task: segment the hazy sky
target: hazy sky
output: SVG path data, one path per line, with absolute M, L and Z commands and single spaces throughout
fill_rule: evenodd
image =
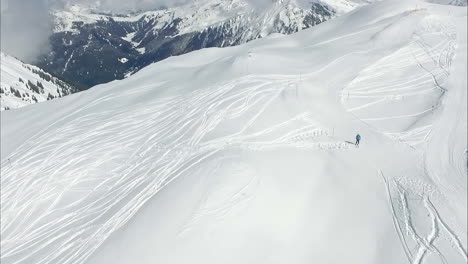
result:
M 48 38 L 52 32 L 51 18 L 48 11 L 52 8 L 62 8 L 67 4 L 91 4 L 104 11 L 111 11 L 116 12 L 128 10 L 146 10 L 172 6 L 192 1 L 194 0 L 1 0 L 1 49 L 8 54 L 15 56 L 24 61 L 30 63 L 34 61 L 40 53 L 48 52 L 49 46 Z M 272 0 L 248 0 L 258 7 L 272 2 Z
M 48 13 L 48 9 L 45 0 L 1 0 L 1 49 L 5 52 L 27 61 L 33 60 L 39 52 L 46 50 L 48 45 L 48 37 L 51 31 L 50 21 Z

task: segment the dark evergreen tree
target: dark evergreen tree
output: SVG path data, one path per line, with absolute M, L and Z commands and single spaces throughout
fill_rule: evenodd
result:
M 13 89 L 13 93 L 16 97 L 21 98 L 22 98 L 21 95 L 21 94 L 18 90 L 11 88 Z

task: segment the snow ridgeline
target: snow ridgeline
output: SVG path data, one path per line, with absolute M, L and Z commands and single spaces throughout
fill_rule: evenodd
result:
M 382 1 L 291 36 L 273 36 L 233 48 L 201 50 L 155 64 L 124 80 L 98 86 L 87 91 L 15 111 L 2 113 L 2 176 L 1 181 L 2 263 L 380 263 L 466 263 L 466 131 L 466 96 L 466 28 L 467 9 L 415 1 Z M 357 148 L 352 144 L 355 133 L 362 135 L 361 147 Z
M 282 1 L 271 1 L 260 7 L 256 6 L 257 1 L 243 0 L 198 0 L 187 2 L 177 6 L 154 11 L 140 12 L 129 12 L 125 15 L 103 13 L 101 8 L 86 8 L 75 6 L 53 11 L 55 30 L 50 39 L 53 52 L 43 55 L 40 66 L 62 77 L 87 87 L 128 77 L 146 66 L 172 56 L 176 56 L 205 48 L 235 46 L 276 33 L 289 34 L 314 26 L 336 16 L 336 11 L 325 4 L 316 2 L 300 5 L 294 0 Z M 349 5 L 353 9 L 357 4 Z M 102 55 L 102 50 L 106 50 L 106 54 Z
M 310 3 L 304 3 L 300 1 L 290 0 L 272 1 L 261 6 L 257 6 L 254 2 L 242 0 L 199 0 L 169 8 L 165 8 L 160 10 L 140 12 L 134 10 L 130 10 L 121 14 L 114 14 L 110 11 L 101 11 L 104 6 L 96 5 L 87 5 L 67 4 L 63 10 L 54 10 L 52 13 L 55 21 L 54 26 L 54 32 L 71 32 L 78 33 L 74 25 L 76 23 L 93 24 L 102 21 L 137 22 L 139 21 L 147 23 L 156 20 L 152 30 L 156 31 L 161 30 L 161 26 L 179 19 L 182 21 L 178 26 L 178 34 L 184 34 L 196 31 L 202 31 L 209 27 L 235 18 L 241 16 L 248 20 L 255 20 L 255 17 L 250 15 L 257 8 L 261 9 L 268 8 L 267 19 L 263 18 L 267 24 L 273 21 L 268 21 L 268 17 L 276 17 L 283 19 L 283 23 L 297 24 L 297 27 L 302 28 L 305 26 L 303 22 L 305 14 L 310 7 Z M 331 9 L 338 14 L 343 14 L 373 1 L 353 0 L 336 1 L 332 0 L 323 0 L 315 2 Z M 262 30 L 267 32 L 268 28 L 262 28 Z M 259 14 L 257 11 L 257 16 L 262 15 L 263 11 Z

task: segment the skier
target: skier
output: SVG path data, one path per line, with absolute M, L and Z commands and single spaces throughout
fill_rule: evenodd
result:
M 356 136 L 356 141 L 355 145 L 358 146 L 359 146 L 360 141 L 361 139 L 361 137 L 358 133 Z

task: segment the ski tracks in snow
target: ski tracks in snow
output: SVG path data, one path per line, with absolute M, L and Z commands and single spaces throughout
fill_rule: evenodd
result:
M 431 121 L 434 117 L 434 112 L 440 105 L 442 97 L 446 91 L 444 85 L 450 74 L 450 68 L 456 49 L 456 33 L 454 26 L 440 17 L 431 15 L 425 17 L 422 21 L 418 31 L 413 34 L 413 41 L 378 61 L 364 70 L 342 91 L 341 100 L 347 111 L 357 116 L 363 121 L 376 128 L 390 137 L 414 147 L 418 146 L 425 142 L 432 130 Z
M 210 232 L 206 230 L 215 229 L 218 223 L 230 218 L 231 215 L 234 214 L 247 206 L 249 201 L 253 198 L 260 183 L 260 178 L 248 165 L 240 160 L 238 156 L 224 156 L 214 160 L 212 168 L 201 180 L 206 189 L 195 210 L 188 219 L 179 233 L 180 238 L 181 237 L 203 225 L 203 235 Z
M 457 37 L 455 27 L 442 17 L 429 15 L 422 20 L 418 30 L 413 35 L 413 41 L 378 61 L 364 70 L 342 91 L 341 100 L 347 111 L 378 131 L 397 141 L 408 145 L 412 148 L 422 150 L 432 131 L 437 109 L 441 105 L 442 99 L 447 90 L 444 86 L 450 75 L 452 62 L 457 48 Z M 407 175 L 401 178 L 385 176 L 380 170 L 380 174 L 384 181 L 394 226 L 410 264 L 439 263 L 467 263 L 467 252 L 460 238 L 443 219 L 436 206 L 447 202 L 445 195 L 422 177 L 411 177 Z M 425 166 L 422 157 L 421 166 Z
M 82 263 L 115 231 L 127 223 L 146 202 L 173 180 L 210 158 L 215 153 L 226 150 L 242 151 L 266 151 L 281 148 L 301 148 L 322 151 L 348 149 L 348 144 L 333 140 L 332 129 L 320 127 L 311 123 L 310 113 L 299 113 L 291 118 L 275 123 L 264 121 L 261 127 L 255 122 L 267 115 L 271 105 L 280 103 L 291 80 L 280 77 L 248 76 L 237 80 L 216 85 L 210 88 L 195 91 L 187 96 L 174 96 L 124 108 L 113 105 L 98 108 L 106 110 L 89 111 L 95 106 L 106 105 L 112 94 L 88 106 L 86 112 L 74 112 L 29 140 L 12 155 L 11 166 L 2 166 L 1 220 L 2 250 L 2 263 Z M 239 187 L 239 191 L 224 199 L 224 204 L 203 204 L 182 233 L 192 228 L 203 217 L 210 214 L 225 215 L 252 195 L 256 181 L 255 177 Z M 234 120 L 242 120 L 243 128 L 231 124 Z
M 384 181 L 392 217 L 396 232 L 399 237 L 404 251 L 410 264 L 437 263 L 451 264 L 452 263 L 466 263 L 467 259 L 467 253 L 458 237 L 441 217 L 438 211 L 431 200 L 431 197 L 435 197 L 442 196 L 430 185 L 420 181 L 417 185 L 409 183 L 407 179 L 400 179 L 388 178 L 380 171 L 378 172 Z M 455 251 L 459 257 L 458 259 L 447 259 L 447 256 L 452 256 L 455 254 L 445 254 L 452 250 Z M 451 248 L 446 246 L 447 241 Z M 431 257 L 431 261 L 426 261 Z

